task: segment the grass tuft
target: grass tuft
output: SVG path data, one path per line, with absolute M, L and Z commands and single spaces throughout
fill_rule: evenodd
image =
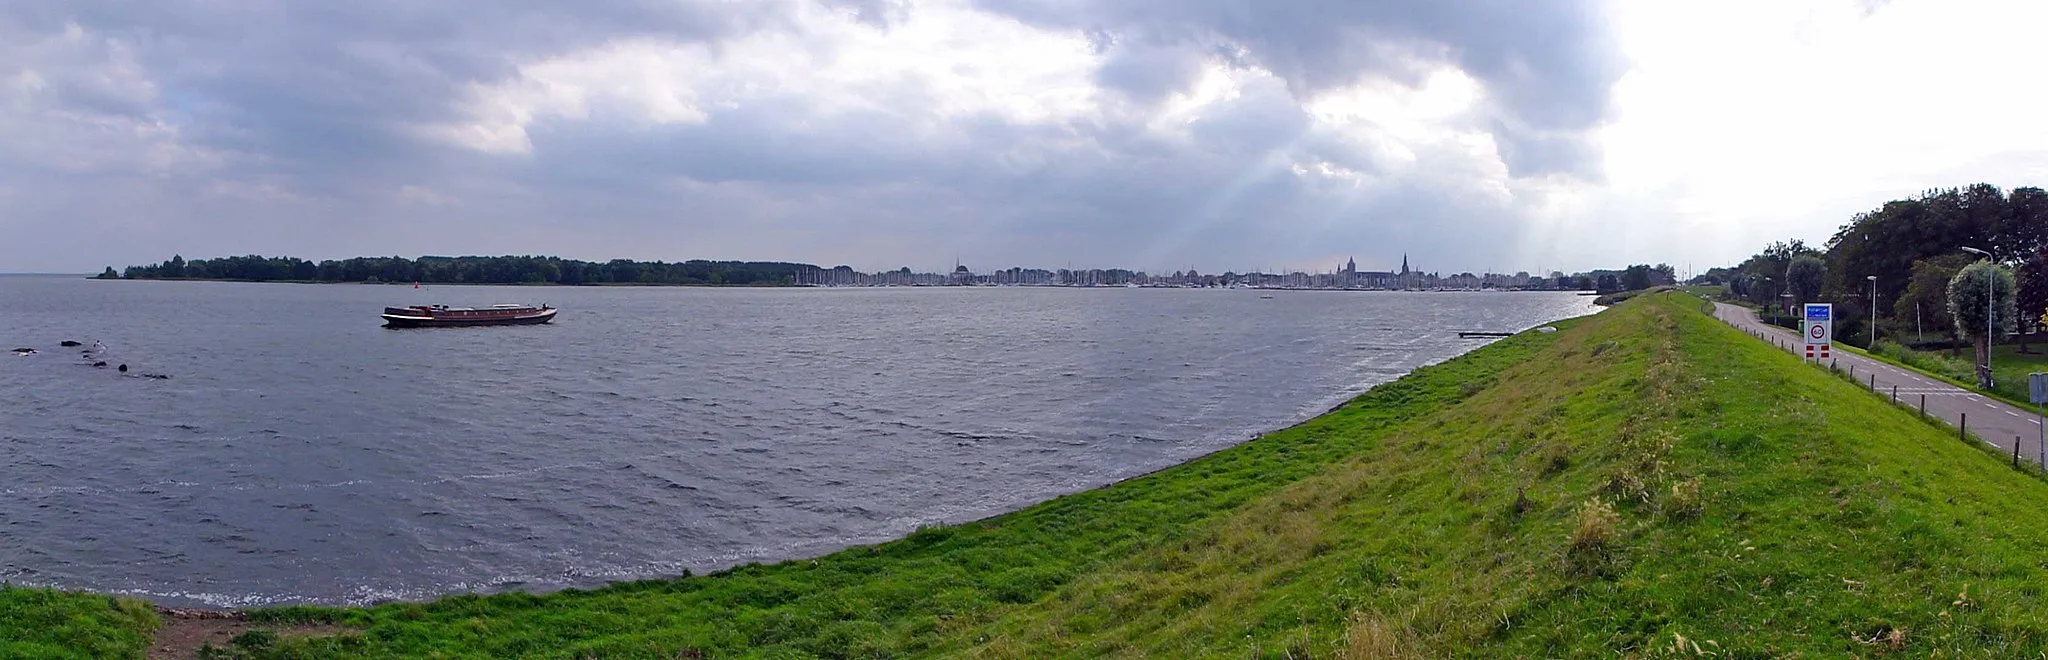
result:
M 1414 641 L 1412 633 L 1400 627 L 1392 625 L 1380 617 L 1361 612 L 1352 614 L 1350 625 L 1346 630 L 1345 645 L 1337 656 L 1342 660 L 1419 660 L 1424 657 Z
M 1597 497 L 1584 502 L 1576 513 L 1565 556 L 1566 569 L 1569 575 L 1582 578 L 1604 576 L 1621 541 L 1621 516 L 1608 503 Z
M 1705 506 L 1702 493 L 1703 477 L 1696 476 L 1690 479 L 1672 484 L 1669 496 L 1661 503 L 1661 511 L 1668 520 L 1681 521 L 1698 518 L 1704 511 Z

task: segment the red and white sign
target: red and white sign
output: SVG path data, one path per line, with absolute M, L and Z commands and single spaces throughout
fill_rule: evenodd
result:
M 1805 357 L 1809 359 L 1831 359 L 1832 329 L 1832 304 L 1806 304 L 1804 308 L 1804 317 Z

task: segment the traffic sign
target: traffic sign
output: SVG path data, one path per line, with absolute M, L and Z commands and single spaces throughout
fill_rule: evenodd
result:
M 1802 324 L 1805 341 L 1805 357 L 1812 359 L 1831 359 L 1832 329 L 1832 304 L 1805 304 Z

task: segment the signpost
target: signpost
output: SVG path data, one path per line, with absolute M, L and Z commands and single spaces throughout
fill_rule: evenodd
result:
M 1805 359 L 1822 360 L 1831 359 L 1832 330 L 1832 304 L 1805 304 L 1802 327 L 1806 345 L 1804 355 Z
M 2039 441 L 2040 457 L 2044 466 L 2048 466 L 2048 373 L 2029 373 L 2030 401 L 2037 405 L 2037 426 Z

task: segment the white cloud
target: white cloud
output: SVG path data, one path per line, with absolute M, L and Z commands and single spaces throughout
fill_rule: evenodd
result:
M 1050 33 L 952 1 L 921 4 L 887 27 L 871 24 L 850 13 L 809 2 L 799 4 L 790 30 L 759 32 L 716 44 L 637 39 L 608 43 L 594 49 L 550 57 L 522 65 L 513 81 L 471 87 L 466 121 L 429 128 L 434 133 L 473 149 L 494 153 L 527 153 L 533 148 L 527 129 L 540 121 L 605 118 L 649 124 L 702 123 L 711 112 L 742 110 L 801 98 L 804 109 L 826 115 L 863 112 L 892 116 L 921 134 L 891 137 L 932 138 L 945 131 L 948 120 L 989 116 L 1020 123 L 1060 122 L 1100 113 L 1099 92 L 1087 79 L 1100 61 L 1082 35 Z

